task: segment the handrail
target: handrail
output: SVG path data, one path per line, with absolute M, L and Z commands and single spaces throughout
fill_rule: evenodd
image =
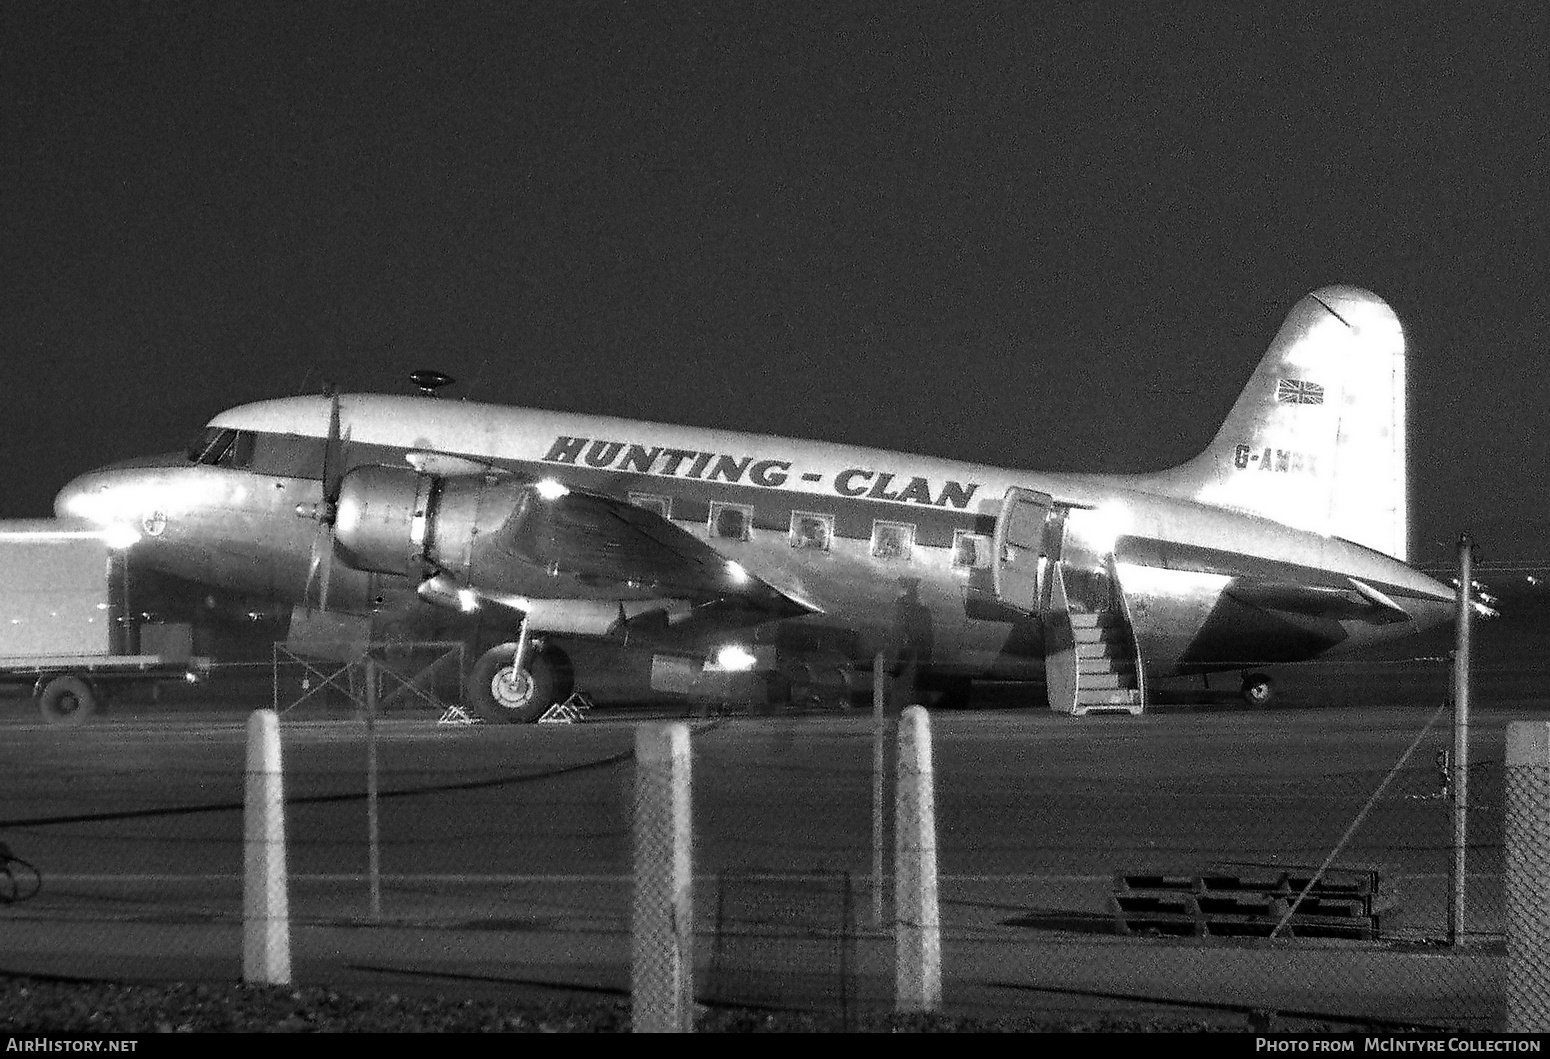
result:
M 1117 596 L 1130 644 L 1134 660 L 1137 686 L 1143 712 L 1149 702 L 1146 673 L 1139 640 L 1128 599 L 1128 595 L 1118 575 L 1116 558 L 1111 550 L 1106 557 L 1107 572 Z

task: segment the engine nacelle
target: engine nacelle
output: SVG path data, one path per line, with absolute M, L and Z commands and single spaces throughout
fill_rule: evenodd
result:
M 368 465 L 354 468 L 343 477 L 334 528 L 335 541 L 340 557 L 354 568 L 420 580 L 430 567 L 457 571 L 467 567 L 476 538 L 492 533 L 506 521 L 517 504 L 522 488 L 509 479 L 488 475 L 435 475 L 407 467 Z

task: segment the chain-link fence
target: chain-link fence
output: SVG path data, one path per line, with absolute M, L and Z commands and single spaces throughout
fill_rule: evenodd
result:
M 1337 1024 L 1491 1028 L 1504 1019 L 1507 910 L 1504 900 L 1502 714 L 1478 729 L 1472 750 L 1466 918 L 1450 943 L 1453 802 L 1447 780 L 1448 716 L 1427 728 L 1432 708 L 1205 710 L 1072 721 L 1035 710 L 933 714 L 944 1006 L 967 1015 L 1034 1014 L 1079 1021 L 1118 1013 L 1241 1024 L 1265 1015 Z M 631 989 L 632 829 L 638 793 L 631 717 L 565 726 L 440 725 L 437 709 L 389 711 L 373 727 L 377 810 L 368 796 L 368 727 L 346 696 L 328 709 L 296 708 L 282 715 L 294 976 L 303 981 L 547 998 L 562 995 L 625 1001 Z M 242 974 L 244 713 L 198 718 L 112 719 L 64 734 L 32 726 L 12 737 L 4 782 L 10 875 L 0 869 L 0 947 L 8 970 L 83 976 L 233 980 Z M 873 875 L 873 728 L 864 713 L 722 717 L 694 723 L 692 796 L 695 995 L 703 1006 L 824 1012 L 850 1026 L 894 1004 L 893 839 L 887 829 L 884 878 Z M 889 724 L 885 805 L 891 818 L 894 748 Z M 42 879 L 28 894 L 28 864 Z
M 1176 730 L 1106 731 L 1078 747 L 1065 740 L 1031 746 L 1025 781 L 1000 788 L 985 783 L 974 762 L 975 735 L 940 732 L 938 794 L 944 907 L 957 907 L 964 938 L 1003 939 L 1015 927 L 1019 958 L 999 984 L 1050 1010 L 1152 1010 L 1242 1018 L 1267 1010 L 1319 1021 L 1486 1027 L 1500 1019 L 1500 892 L 1499 799 L 1490 782 L 1500 771 L 1488 764 L 1477 767 L 1465 944 L 1448 947 L 1452 808 L 1438 760 L 1451 735 L 1418 712 L 1400 714 L 1381 730 L 1342 731 L 1338 739 L 1264 740 L 1265 723 L 1249 715 L 1206 722 L 1236 728 L 1201 741 Z
M 632 734 L 629 726 L 440 726 L 434 713 L 386 718 L 374 725 L 377 784 L 375 842 L 367 780 L 368 727 L 349 713 L 296 711 L 282 719 L 292 967 L 298 981 L 393 987 L 624 997 L 628 996 Z M 0 969 L 91 978 L 233 981 L 243 976 L 245 712 L 197 719 L 111 720 L 66 732 L 34 726 L 16 732 L 4 777 L 6 814 L 0 831 L 21 875 L 34 865 L 40 880 L 0 907 Z

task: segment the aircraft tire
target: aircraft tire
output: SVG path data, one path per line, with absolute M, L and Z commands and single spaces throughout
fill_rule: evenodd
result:
M 545 651 L 535 652 L 530 656 L 526 670 L 514 675 L 512 663 L 516 644 L 508 643 L 489 649 L 476 662 L 469 676 L 468 699 L 476 714 L 490 723 L 533 723 L 550 707 L 562 699 L 556 695 L 562 683 L 554 658 Z
M 1268 675 L 1261 673 L 1248 673 L 1243 678 L 1240 693 L 1245 703 L 1251 707 L 1258 708 L 1266 707 L 1274 701 L 1276 694 L 1274 682 Z
M 45 723 L 64 726 L 78 726 L 83 724 L 92 716 L 99 704 L 99 696 L 92 686 L 83 679 L 72 676 L 57 676 L 46 683 L 36 699 Z

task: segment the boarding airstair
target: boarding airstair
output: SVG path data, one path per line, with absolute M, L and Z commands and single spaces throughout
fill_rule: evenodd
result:
M 1144 666 L 1110 545 L 1101 551 L 1077 534 L 1067 535 L 1069 510 L 1055 505 L 1050 495 L 1014 487 L 1008 491 L 997 527 L 993 570 L 996 595 L 1002 602 L 1036 614 L 1042 624 L 1048 704 L 1052 711 L 1079 715 L 1096 712 L 1143 713 L 1147 700 Z

